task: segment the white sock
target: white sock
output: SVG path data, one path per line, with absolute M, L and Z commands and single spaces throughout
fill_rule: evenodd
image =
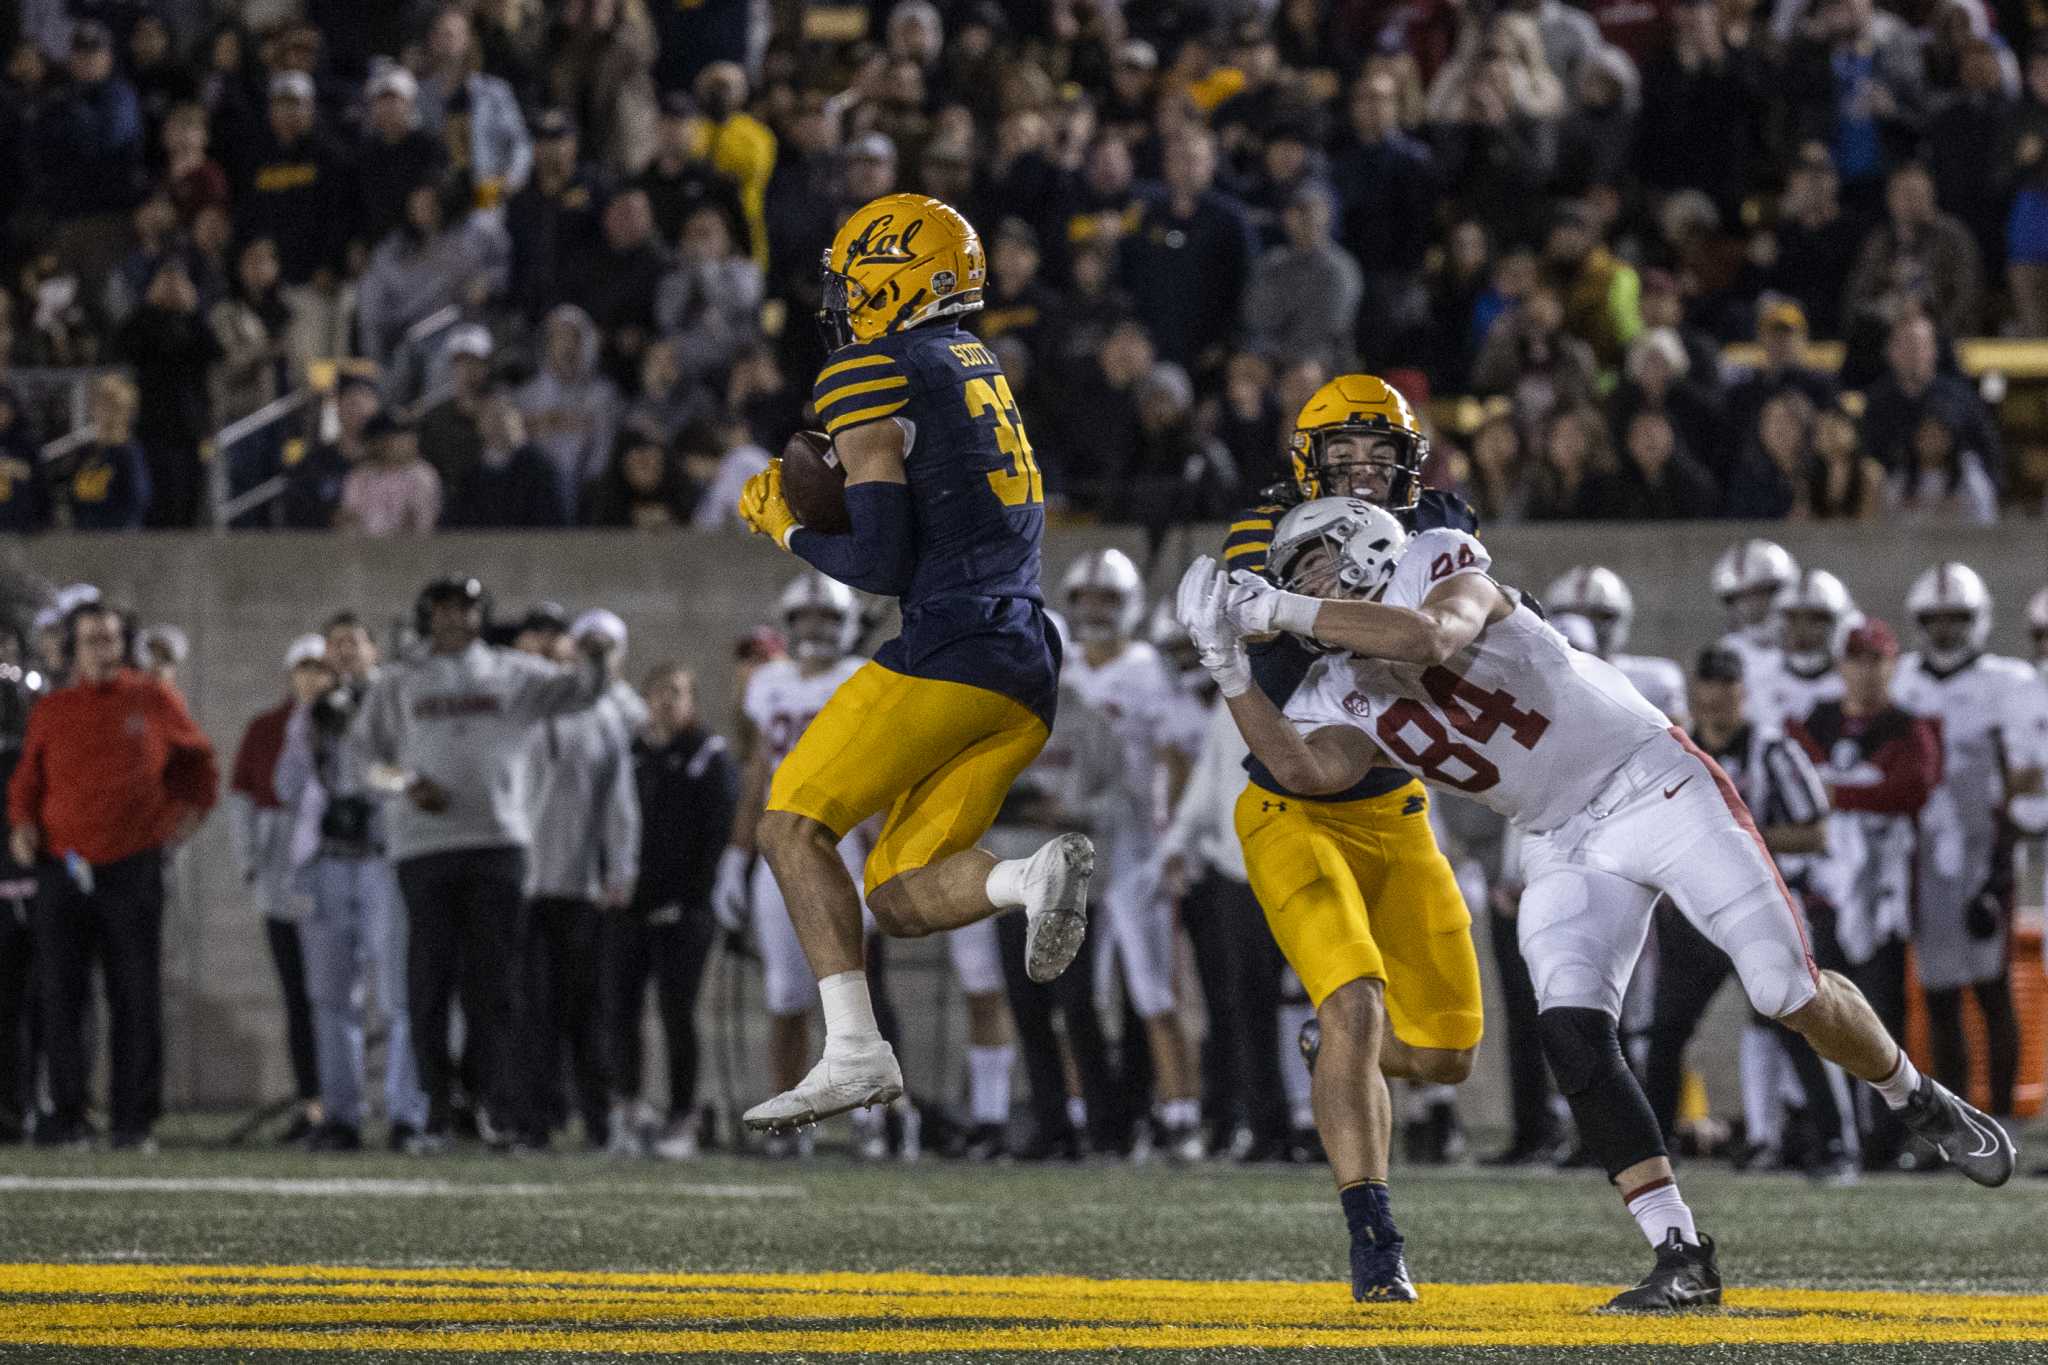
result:
M 1076 1096 L 1068 1096 L 1066 1103 L 1066 1110 L 1069 1123 L 1076 1130 L 1085 1129 L 1087 1118 L 1086 1104 L 1083 1098 Z
M 1625 1200 L 1625 1205 L 1654 1249 L 1661 1246 L 1672 1229 L 1677 1230 L 1683 1243 L 1698 1245 L 1699 1241 L 1692 1213 L 1682 1197 L 1674 1180 L 1665 1180 Z
M 1155 1106 L 1155 1111 L 1161 1123 L 1167 1127 L 1177 1129 L 1195 1126 L 1200 1120 L 1200 1101 L 1190 1098 L 1159 1100 Z
M 821 980 L 819 986 L 826 1028 L 826 1051 L 863 1048 L 881 1040 L 864 972 L 856 970 L 839 973 Z
M 1768 1030 L 1752 1024 L 1745 1026 L 1739 1041 L 1739 1070 L 1747 1139 L 1754 1146 L 1775 1149 L 1780 1143 L 1782 1109 L 1778 1101 L 1776 1063 L 1781 1053 L 1777 1040 Z
M 1870 1082 L 1881 1095 L 1889 1107 L 1895 1110 L 1904 1107 L 1921 1082 L 1921 1076 L 1901 1046 L 1897 1067 L 1889 1077 Z
M 1026 902 L 1024 891 L 1024 875 L 1030 859 L 1006 859 L 998 861 L 988 874 L 985 885 L 985 891 L 991 903 L 1004 909 L 1024 906 Z
M 970 1046 L 968 1052 L 970 1093 L 969 1106 L 972 1121 L 976 1124 L 1005 1124 L 1009 1117 L 1011 1097 L 1011 1080 L 1016 1051 L 1014 1045 Z

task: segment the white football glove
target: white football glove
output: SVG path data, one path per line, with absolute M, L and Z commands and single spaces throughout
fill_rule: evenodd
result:
M 1304 636 L 1312 634 L 1321 599 L 1280 589 L 1260 575 L 1240 568 L 1230 575 L 1226 605 L 1227 614 L 1233 625 L 1244 635 L 1262 635 L 1283 631 Z
M 750 925 L 750 874 L 753 855 L 735 846 L 728 846 L 722 853 L 717 867 L 712 895 L 712 905 L 717 924 L 731 933 L 744 933 Z
M 1253 686 L 1249 663 L 1238 631 L 1224 609 L 1231 586 L 1220 565 L 1210 556 L 1201 556 L 1190 565 L 1178 586 L 1175 615 L 1197 648 L 1200 661 L 1226 698 L 1240 696 Z

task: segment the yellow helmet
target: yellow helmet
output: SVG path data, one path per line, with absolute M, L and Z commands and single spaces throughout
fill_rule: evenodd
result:
M 1289 444 L 1294 484 L 1304 499 L 1354 495 L 1349 488 L 1324 488 L 1324 445 L 1333 436 L 1349 434 L 1391 440 L 1399 452 L 1383 505 L 1398 512 L 1414 507 L 1422 489 L 1422 471 L 1430 446 L 1410 405 L 1400 393 L 1378 377 L 1361 373 L 1337 376 L 1320 387 L 1299 412 Z
M 980 308 L 986 275 L 985 255 L 977 233 L 961 214 L 940 200 L 904 192 L 875 199 L 854 213 L 839 231 L 825 255 L 823 302 L 819 317 L 829 351 L 891 334 L 938 317 L 961 314 Z

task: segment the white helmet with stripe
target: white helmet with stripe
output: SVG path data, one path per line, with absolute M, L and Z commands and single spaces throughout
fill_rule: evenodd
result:
M 1332 498 L 1314 499 L 1292 508 L 1276 525 L 1267 558 L 1267 575 L 1289 589 L 1321 596 L 1346 595 L 1365 598 L 1380 592 L 1391 578 L 1408 536 L 1393 512 L 1359 498 Z M 1312 554 L 1317 550 L 1327 551 L 1321 558 Z
M 1101 643 L 1133 637 L 1143 621 L 1145 605 L 1142 576 L 1131 558 L 1121 549 L 1109 548 L 1090 552 L 1071 565 L 1063 579 L 1061 595 L 1076 639 L 1083 644 Z M 1083 592 L 1113 595 L 1116 603 L 1113 611 L 1091 610 L 1074 601 Z
M 1774 596 L 1797 578 L 1799 566 L 1789 552 L 1775 542 L 1759 538 L 1740 542 L 1724 551 L 1713 566 L 1710 579 L 1713 592 L 1729 610 L 1731 628 L 1755 635 L 1767 633 Z
M 1986 584 L 1973 568 L 1951 560 L 1924 571 L 1912 584 L 1906 598 L 1906 611 L 1920 634 L 1924 657 L 1937 669 L 1946 671 L 1959 667 L 1984 652 L 1992 627 L 1992 600 Z
M 1810 676 L 1824 672 L 1840 654 L 1850 631 L 1863 619 L 1848 589 L 1837 576 L 1823 569 L 1805 569 L 1777 596 L 1773 607 L 1787 663 L 1798 673 Z M 1826 617 L 1826 624 L 1817 635 L 1789 617 Z
M 832 663 L 852 651 L 860 633 L 860 613 L 855 595 L 849 587 L 815 570 L 807 570 L 789 583 L 778 600 L 778 616 L 788 637 L 793 656 L 804 663 Z M 798 616 L 830 617 L 833 623 L 798 624 Z
M 1596 643 L 1595 653 L 1605 658 L 1624 649 L 1632 626 L 1634 605 L 1632 593 L 1618 574 L 1603 565 L 1582 565 L 1571 568 L 1549 585 L 1542 598 L 1546 609 L 1581 616 L 1594 627 Z

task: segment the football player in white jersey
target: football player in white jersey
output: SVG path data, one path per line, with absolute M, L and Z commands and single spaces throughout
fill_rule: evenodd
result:
M 1800 566 L 1782 546 L 1765 539 L 1750 539 L 1728 547 L 1713 565 L 1710 577 L 1711 588 L 1726 610 L 1727 629 L 1721 643 L 1743 656 L 1745 677 L 1753 688 L 1765 687 L 1768 675 L 1779 666 L 1777 623 L 1772 609 L 1779 594 L 1796 580 Z
M 852 653 L 860 628 L 859 610 L 852 589 L 811 569 L 788 583 L 777 607 L 790 654 L 758 666 L 748 679 L 740 708 L 745 720 L 739 802 L 729 845 L 720 859 L 712 901 L 721 925 L 732 932 L 749 932 L 762 961 L 764 1006 L 769 1014 L 770 1081 L 778 1094 L 798 1084 L 808 1071 L 810 1011 L 818 999 L 816 983 L 768 862 L 755 856 L 754 836 L 773 772 L 839 685 L 866 661 Z M 867 832 L 856 828 L 839 846 L 841 857 L 858 886 L 867 849 Z M 792 1141 L 785 1135 L 770 1136 L 771 1152 L 808 1152 L 812 1135 L 805 1131 Z
M 1728 776 L 1606 663 L 1572 649 L 1520 596 L 1489 577 L 1490 554 L 1475 537 L 1442 529 L 1407 537 L 1393 517 L 1367 506 L 1318 560 L 1304 557 L 1286 589 L 1199 559 L 1182 581 L 1179 609 L 1253 751 L 1296 790 L 1321 791 L 1351 781 L 1371 763 L 1386 760 L 1499 811 L 1527 833 L 1518 935 L 1535 984 L 1545 1054 L 1586 1141 L 1658 1253 L 1654 1271 L 1612 1302 L 1617 1309 L 1666 1310 L 1719 1302 L 1720 1282 L 1711 1239 L 1701 1237 L 1676 1186 L 1654 1114 L 1620 1052 L 1615 1015 L 1660 893 L 1731 959 L 1753 1006 L 1804 1035 L 1816 1051 L 1876 1086 L 1903 1121 L 1982 1185 L 2003 1185 L 2017 1164 L 2011 1139 L 1994 1123 L 1915 1068 L 1850 982 L 1813 966 L 1796 909 Z M 1241 638 L 1280 628 L 1333 648 L 1282 712 L 1250 684 Z
M 1685 673 L 1674 659 L 1624 653 L 1635 613 L 1633 594 L 1617 573 L 1603 566 L 1580 564 L 1551 582 L 1542 599 L 1546 609 L 1578 615 L 1592 624 L 1595 641 L 1594 653 L 1619 669 L 1639 692 L 1681 728 L 1689 724 Z
M 1934 720 L 1941 728 L 1944 776 L 1920 813 L 1913 942 L 1917 969 L 1926 996 L 1936 1073 L 1952 1086 L 1968 1079 L 1969 1051 L 1962 1026 L 1961 997 L 1966 989 L 1974 995 L 1984 1016 L 1993 1114 L 2010 1114 L 2018 1061 L 2018 1028 L 2007 974 L 2014 883 L 2014 834 L 2008 808 L 2013 799 L 2039 790 L 2044 711 L 2041 679 L 2026 662 L 1985 652 L 1992 625 L 1992 599 L 1981 577 L 1967 565 L 1950 561 L 1926 570 L 1910 586 L 1905 605 L 1920 647 L 1902 659 L 1893 680 L 1893 697 L 1905 711 Z
M 1811 568 L 1800 571 L 1775 599 L 1772 611 L 1780 652 L 1778 669 L 1745 689 L 1749 698 L 1749 720 L 1772 729 L 1810 715 L 1817 705 L 1843 697 L 1843 681 L 1836 665 L 1848 633 L 1863 619 L 1844 583 L 1829 571 Z
M 1094 551 L 1072 564 L 1062 583 L 1062 604 L 1075 646 L 1063 660 L 1062 683 L 1108 718 L 1123 747 L 1126 798 L 1098 836 L 1099 865 L 1105 869 L 1101 903 L 1131 1006 L 1143 1023 L 1155 1077 L 1154 1142 L 1140 1141 L 1133 1151 L 1140 1156 L 1159 1147 L 1180 1160 L 1202 1156 L 1197 1073 L 1174 1006 L 1175 925 L 1171 903 L 1163 896 L 1156 850 L 1169 812 L 1192 764 L 1173 740 L 1181 692 L 1155 647 L 1135 637 L 1144 620 L 1143 581 L 1134 563 L 1119 549 Z M 1098 974 L 1112 971 L 1109 954 L 1097 954 Z

